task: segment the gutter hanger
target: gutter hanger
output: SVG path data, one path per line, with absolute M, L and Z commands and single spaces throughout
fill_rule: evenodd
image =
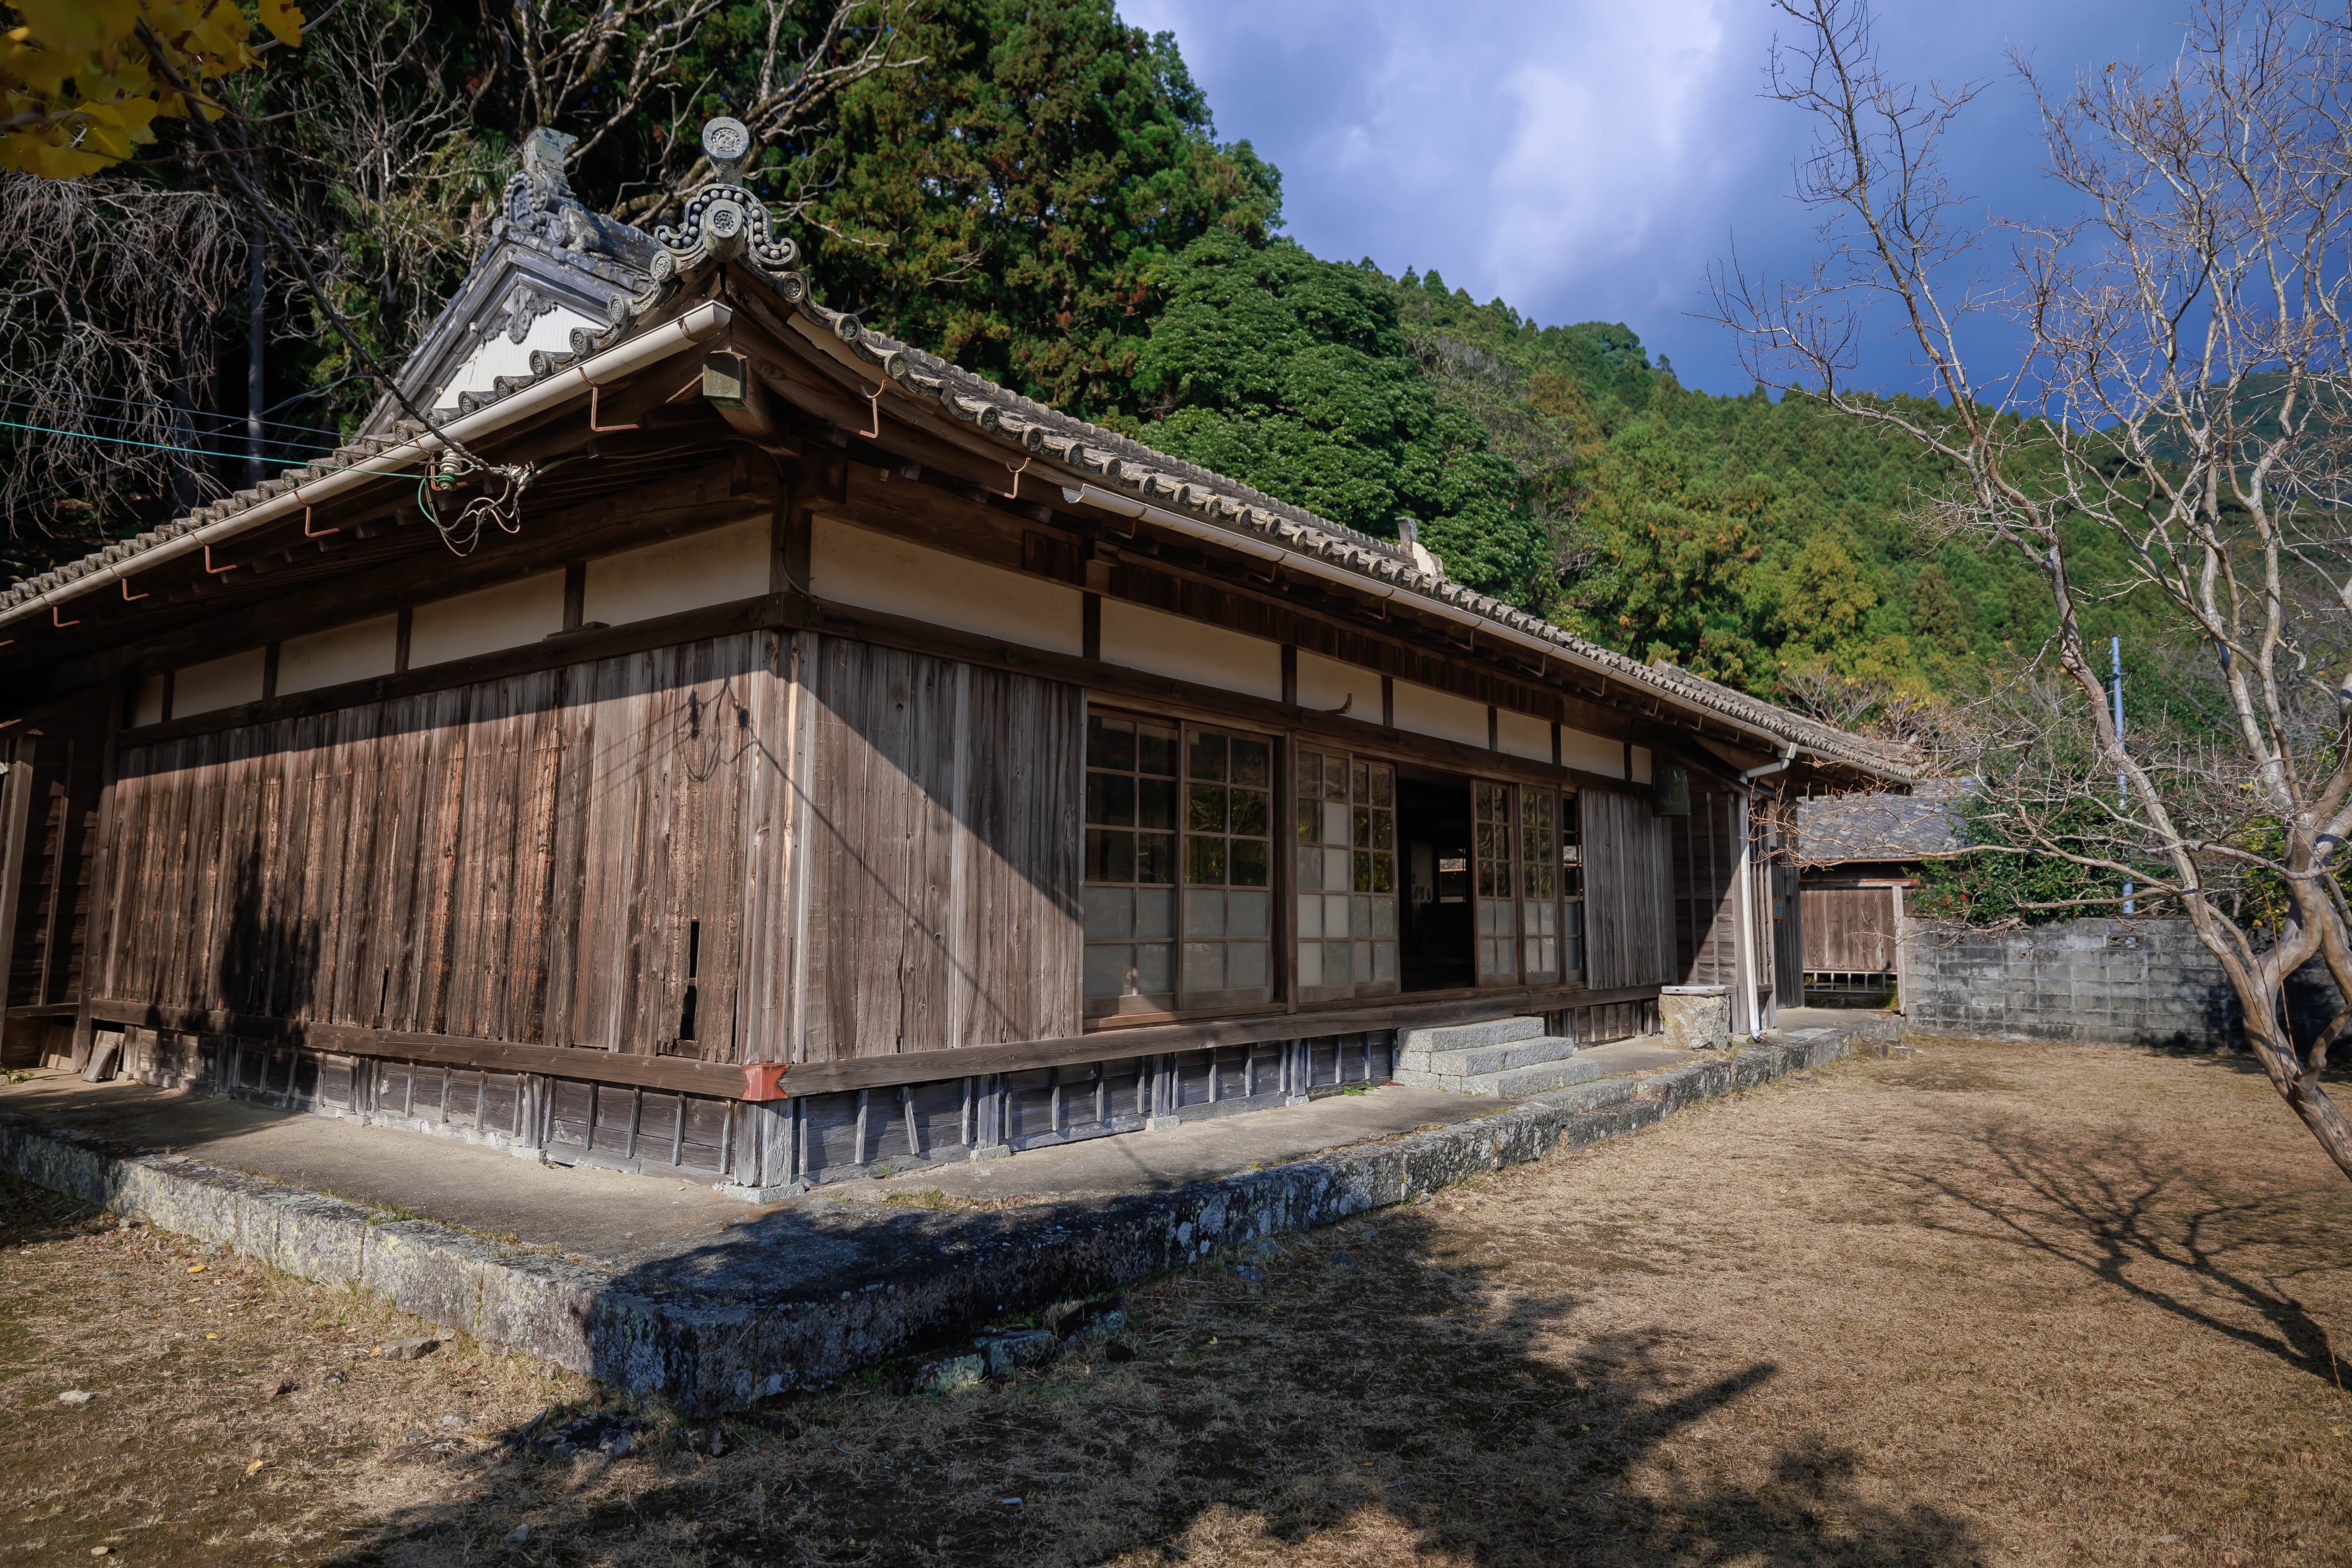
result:
M 297 485 L 263 503 L 57 586 L 0 616 L 0 626 L 5 626 L 113 581 L 121 581 L 339 496 L 374 478 L 400 477 L 396 468 L 425 458 L 449 444 L 436 429 L 349 466 Z M 730 308 L 711 300 L 652 331 L 552 374 L 488 406 L 446 424 L 448 437 L 466 444 L 562 402 L 582 389 L 603 385 L 718 335 L 732 321 Z
M 1064 500 L 1071 505 L 1087 504 L 1271 561 L 1278 561 L 1293 570 L 1345 585 L 1355 592 L 1371 594 L 1383 600 L 1404 600 L 1413 606 L 1588 670 L 1607 679 L 1623 680 L 1622 673 L 1580 657 L 1572 650 L 1409 588 L 1385 584 L 1355 572 L 1083 482 L 1076 487 L 1062 486 Z M 1754 772 L 1767 773 L 1789 766 L 1798 750 L 1793 742 L 1711 709 L 1703 709 L 1709 717 L 1786 747 L 1782 761 Z M 1695 706 L 1679 693 L 1662 689 L 1658 695 L 1685 709 Z

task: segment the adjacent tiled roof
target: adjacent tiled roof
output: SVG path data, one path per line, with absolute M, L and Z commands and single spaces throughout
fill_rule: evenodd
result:
M 1920 780 L 1907 795 L 1873 792 L 1800 801 L 1796 810 L 1796 855 L 1803 863 L 1903 862 L 1956 854 L 1966 843 L 1959 805 L 1977 785 L 1974 780 Z
M 952 416 L 1135 499 L 1328 563 L 1383 584 L 1433 599 L 1558 648 L 1561 656 L 1690 708 L 1701 709 L 1811 754 L 1907 782 L 1911 764 L 1907 752 L 1826 726 L 1664 663 L 1646 664 L 1580 638 L 1542 619 L 1418 567 L 1404 549 L 1026 398 L 938 357 L 864 326 L 856 316 L 816 303 L 803 275 L 789 271 L 768 273 L 746 262 L 741 271 L 763 279 L 783 302 L 825 330 L 909 395 L 935 401 Z M 15 585 L 0 595 L 0 611 L 274 498 L 295 483 L 361 463 L 419 433 L 412 421 L 386 436 L 363 439 L 255 489 L 244 489 L 158 529 Z M 463 395 L 458 416 L 472 414 L 616 343 L 680 295 L 683 277 L 716 264 L 704 260 L 686 269 L 656 266 L 656 282 L 634 299 L 614 300 L 613 321 L 604 330 L 573 329 L 570 354 L 532 353 L 530 376 L 497 378 L 491 393 Z

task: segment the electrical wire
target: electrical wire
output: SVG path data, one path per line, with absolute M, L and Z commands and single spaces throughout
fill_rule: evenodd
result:
M 93 394 L 77 394 L 75 401 L 108 404 L 121 407 L 163 410 L 187 417 L 222 420 L 244 426 L 249 416 L 216 410 L 179 409 L 150 400 L 136 400 Z M 335 429 L 264 419 L 263 426 L 341 438 L 341 433 Z M 0 383 L 0 395 L 14 393 L 41 393 L 44 389 L 20 384 Z M 17 402 L 16 405 L 40 407 L 54 400 L 37 399 L 30 404 Z M 121 419 L 121 416 L 91 416 L 95 417 Z M 16 402 L 0 395 L 0 403 Z
M 109 436 L 0 419 L 0 426 L 68 437 L 194 456 L 246 461 L 251 458 L 250 452 L 220 452 L 167 443 L 160 443 L 121 437 Z M 288 446 L 292 443 L 272 443 Z

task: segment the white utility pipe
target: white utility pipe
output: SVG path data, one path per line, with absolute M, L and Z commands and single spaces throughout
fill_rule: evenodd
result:
M 1413 605 L 1611 679 L 1624 680 L 1624 672 L 1580 657 L 1562 647 L 1416 590 L 1385 583 L 1329 563 L 1087 484 L 1061 489 L 1069 504 L 1087 504 L 1272 561 L 1280 561 L 1287 567 L 1387 599 L 1402 599 Z M 1712 717 L 1779 745 L 1781 738 L 1709 709 Z
M 1735 796 L 1739 853 L 1737 872 L 1738 934 L 1743 953 L 1742 973 L 1750 1037 L 1761 1035 L 1760 997 L 1756 973 L 1757 952 L 1754 938 L 1752 868 L 1748 810 L 1748 791 L 1744 790 Z M 1755 779 L 1787 769 L 1794 760 L 1796 747 L 1790 742 L 1776 761 L 1740 772 L 1738 777 L 1743 785 L 1751 784 Z
M 463 445 L 551 406 L 584 388 L 604 384 L 716 335 L 731 322 L 731 310 L 713 300 L 699 306 L 677 320 L 552 374 L 484 408 L 444 426 L 448 439 L 436 430 L 360 461 L 367 466 L 341 468 L 206 527 L 73 579 L 0 615 L 1 627 L 112 581 L 123 580 L 338 496 L 373 478 L 397 477 L 396 468 L 426 458 L 455 441 Z

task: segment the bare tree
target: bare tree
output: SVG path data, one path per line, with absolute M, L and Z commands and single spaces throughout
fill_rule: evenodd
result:
M 1812 116 L 1817 138 L 1799 170 L 1798 195 L 1822 216 L 1821 252 L 1810 277 L 1774 287 L 1719 271 L 1717 309 L 1744 335 L 1753 370 L 1773 385 L 1813 391 L 1848 416 L 1888 426 L 1942 458 L 1954 477 L 1937 520 L 2029 561 L 2046 581 L 2058 628 L 2045 657 L 2058 677 L 2039 703 L 2019 700 L 1986 758 L 1987 800 L 2021 848 L 2073 861 L 2115 889 L 2085 901 L 2112 908 L 2126 886 L 2186 915 L 2242 1004 L 2249 1042 L 2269 1079 L 2339 1166 L 2352 1175 L 2352 1131 L 2318 1082 L 2328 1047 L 2352 1021 L 2352 925 L 2337 864 L 2352 824 L 2352 675 L 2332 677 L 2352 658 L 2352 542 L 2344 509 L 2347 359 L 2352 350 L 2352 44 L 2341 25 L 2266 0 L 2201 0 L 2169 66 L 2116 63 L 2060 87 L 2014 62 L 2042 107 L 2050 174 L 2076 202 L 2064 224 L 1972 226 L 1938 165 L 1938 147 L 1978 89 L 1906 86 L 1881 73 L 1864 0 L 1775 0 L 1796 31 L 1771 57 L 1769 93 Z M 2099 596 L 2126 594 L 2162 606 L 2203 721 L 2125 746 L 2081 613 Z M 1897 317 L 1937 395 L 1935 413 L 1871 396 L 1850 381 L 1856 332 L 1869 306 Z M 2285 1017 L 2286 979 L 2317 956 L 2340 999 L 2334 1023 L 2301 1049 Z
M 565 156 L 574 165 L 644 113 L 667 108 L 656 133 L 658 167 L 655 189 L 617 202 L 615 215 L 635 222 L 647 219 L 712 174 L 698 142 L 698 116 L 679 111 L 707 92 L 719 90 L 751 132 L 754 148 L 774 145 L 811 127 L 833 96 L 867 76 L 923 63 L 908 47 L 903 26 L 920 0 L 761 0 L 762 25 L 753 57 L 695 77 L 689 71 L 718 0 L 482 0 L 482 27 L 495 53 L 471 89 L 476 103 L 501 92 L 513 103 L 518 124 L 555 126 L 579 136 Z M 788 193 L 782 216 L 792 216 L 802 198 Z
M 65 531 L 89 542 L 102 523 L 126 514 L 117 502 L 142 489 L 191 505 L 220 489 L 200 451 L 231 442 L 205 417 L 215 369 L 214 319 L 242 294 L 246 242 L 226 203 L 205 192 L 170 190 L 110 175 L 63 183 L 15 172 L 0 174 L 0 418 L 7 421 L 11 460 L 0 468 L 0 502 L 11 540 Z

